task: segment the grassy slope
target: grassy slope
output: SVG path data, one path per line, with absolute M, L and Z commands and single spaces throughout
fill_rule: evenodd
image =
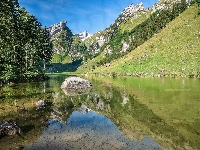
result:
M 146 20 L 148 16 L 147 14 L 140 14 L 142 15 L 136 18 L 135 17 L 131 18 L 124 23 L 121 24 L 119 28 L 119 29 L 121 32 L 122 33 L 125 31 L 130 31 L 139 24 L 140 24 Z
M 119 28 L 120 32 L 122 33 L 126 30 L 130 30 L 134 28 L 135 27 L 140 24 L 148 18 L 146 17 L 150 15 L 148 14 L 143 14 L 137 18 L 131 18 L 124 23 L 123 22 Z M 86 63 L 88 64 L 84 64 L 80 67 L 79 68 L 77 72 L 82 73 L 87 71 L 92 70 L 93 67 L 91 66 L 96 66 L 97 62 L 99 62 L 102 58 L 103 60 L 104 55 L 102 52 L 100 55 L 91 60 Z M 90 38 L 96 38 L 96 34 L 95 34 L 91 37 Z M 89 38 L 85 40 L 84 42 L 86 43 L 88 42 Z M 103 31 L 100 32 L 100 33 L 101 34 Z M 98 33 L 97 34 L 98 36 Z
M 153 74 L 160 74 L 160 70 L 164 69 L 165 74 L 176 74 L 180 75 L 197 74 L 200 70 L 200 56 L 199 52 L 200 46 L 200 15 L 198 15 L 198 9 L 197 5 L 194 5 L 185 11 L 178 17 L 167 25 L 161 32 L 125 56 L 113 62 L 110 67 L 100 67 L 94 70 L 94 72 L 99 73 L 105 72 L 128 73 L 126 72 L 133 73 L 140 73 L 142 72 L 148 75 Z
M 90 45 L 94 42 L 96 42 L 96 37 L 99 37 L 103 35 L 104 33 L 104 31 L 100 31 L 96 33 L 84 40 L 83 43 L 87 44 L 85 45 L 88 46 Z
M 65 56 L 63 57 L 62 55 L 58 54 L 54 54 L 52 59 L 51 62 L 54 63 L 63 63 L 61 64 L 71 63 L 72 61 L 70 57 L 71 56 Z

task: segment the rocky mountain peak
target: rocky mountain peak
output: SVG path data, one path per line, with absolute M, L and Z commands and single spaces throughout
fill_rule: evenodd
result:
M 152 13 L 156 12 L 154 11 L 165 9 L 172 8 L 173 4 L 176 3 L 181 3 L 181 0 L 158 0 L 158 2 L 154 4 L 151 8 L 152 11 L 150 12 Z M 186 3 L 190 4 L 191 0 L 186 0 Z
M 50 35 L 49 36 L 51 37 L 55 35 L 61 31 L 62 30 L 66 28 L 66 25 L 67 21 L 63 21 L 58 23 L 57 23 L 49 27 L 48 30 Z
M 82 31 L 84 32 L 76 33 L 75 36 L 79 37 L 80 40 L 83 41 L 89 37 L 91 36 L 93 36 L 86 31 Z
M 140 3 L 135 6 L 132 4 L 125 8 L 121 13 L 122 17 L 126 17 L 133 16 L 139 12 L 137 11 L 143 11 L 144 9 L 143 3 L 142 2 Z

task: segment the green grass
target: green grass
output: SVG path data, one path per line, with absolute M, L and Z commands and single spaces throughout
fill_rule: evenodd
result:
M 120 32 L 123 33 L 125 32 L 123 31 L 130 31 L 135 27 L 145 21 L 149 15 L 147 14 L 141 14 L 140 16 L 136 18 L 136 17 L 131 18 L 126 21 L 126 22 L 121 24 L 119 28 Z
M 146 14 L 142 14 L 136 18 L 136 17 L 131 18 L 127 20 L 127 21 L 121 24 L 118 30 L 122 33 L 125 31 L 129 31 L 141 23 L 146 20 L 149 15 L 147 12 Z M 105 54 L 104 53 L 106 52 L 102 52 L 101 54 L 91 60 L 88 61 L 78 68 L 77 72 L 85 73 L 91 71 L 93 71 L 97 64 L 98 63 L 102 60 L 103 60 Z M 96 37 L 100 37 L 100 36 L 105 34 L 105 31 L 102 31 L 98 32 L 92 36 L 86 39 L 84 42 L 86 45 L 89 45 L 95 41 L 96 41 Z
M 62 58 L 62 64 L 72 63 L 72 58 L 71 60 L 70 56 L 64 56 L 66 57 Z
M 178 17 L 167 25 L 166 28 L 162 29 L 159 33 L 143 44 L 132 51 L 128 54 L 112 62 L 111 63 L 110 67 L 103 66 L 95 69 L 93 72 L 98 73 L 106 72 L 107 73 L 111 73 L 113 72 L 122 74 L 129 73 L 136 75 L 155 75 L 164 74 L 170 76 L 191 76 L 199 74 L 200 70 L 200 51 L 199 53 L 200 47 L 200 15 L 198 15 L 198 9 L 197 5 L 193 5 L 185 11 Z
M 96 38 L 101 36 L 105 34 L 105 31 L 100 31 L 94 34 L 90 37 L 89 37 L 82 42 L 85 43 L 86 46 L 90 46 L 91 44 L 96 42 Z
M 58 63 L 62 62 L 62 56 L 59 54 L 54 54 L 51 61 L 53 63 Z
M 60 54 L 54 54 L 51 61 L 53 63 L 60 63 L 65 64 L 73 62 L 72 61 L 70 57 L 71 56 L 63 56 Z
M 105 55 L 101 54 L 96 57 L 90 60 L 86 63 L 85 63 L 78 68 L 77 72 L 80 73 L 85 73 L 89 71 L 93 71 L 97 63 L 105 57 L 103 56 Z

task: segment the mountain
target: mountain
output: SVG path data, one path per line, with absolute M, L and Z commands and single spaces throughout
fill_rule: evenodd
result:
M 127 31 L 131 32 L 134 28 L 149 18 L 150 15 L 157 12 L 157 14 L 159 10 L 163 10 L 171 8 L 175 1 L 167 0 L 160 0 L 150 8 L 144 9 L 143 3 L 139 3 L 139 4 L 135 6 L 132 4 L 125 8 L 120 14 L 113 24 L 112 24 L 106 29 L 102 31 L 98 32 L 86 40 L 84 41 L 90 52 L 97 55 L 103 51 L 104 51 L 105 54 L 113 54 L 118 53 L 113 49 L 119 49 L 122 53 L 127 51 L 129 47 L 129 44 L 126 44 L 132 42 L 127 40 L 129 39 L 125 39 L 125 35 Z M 117 48 L 114 43 L 120 44 L 121 45 Z M 119 38 L 123 39 L 124 40 L 119 40 Z
M 51 37 L 51 41 L 52 41 L 54 46 L 53 47 L 54 53 L 59 54 L 65 53 L 66 49 L 70 49 L 69 48 L 71 44 L 71 40 L 73 35 L 71 31 L 66 25 L 67 22 L 66 21 L 62 21 L 62 22 L 57 23 L 53 25 L 48 28 L 49 34 L 50 39 Z
M 101 51 L 101 49 L 100 49 L 104 44 L 105 43 L 111 40 L 116 33 L 121 24 L 125 23 L 128 19 L 133 18 L 140 18 L 140 17 L 144 12 L 145 14 L 145 10 L 143 4 L 144 3 L 141 3 L 135 6 L 132 4 L 130 5 L 122 11 L 118 18 L 116 19 L 114 23 L 109 26 L 109 27 L 102 31 L 100 31 L 94 34 L 85 40 L 84 41 L 85 45 L 86 45 L 91 56 L 96 57 Z
M 105 40 L 104 44 L 99 48 L 99 54 L 94 58 L 88 61 L 78 69 L 79 72 L 83 72 L 107 73 L 120 74 L 122 75 L 126 73 L 130 75 L 136 75 L 140 76 L 142 74 L 151 75 L 155 75 L 160 76 L 160 72 L 164 75 L 163 71 L 172 73 L 181 72 L 185 70 L 184 64 L 182 68 L 175 68 L 174 63 L 169 66 L 174 66 L 174 68 L 167 67 L 161 66 L 155 63 L 156 58 L 151 57 L 150 64 L 154 61 L 154 67 L 148 65 L 148 63 L 144 63 L 142 60 L 149 58 L 149 53 L 145 52 L 141 53 L 138 49 L 157 35 L 162 31 L 167 29 L 168 24 L 173 21 L 180 17 L 186 9 L 190 9 L 194 10 L 194 7 L 188 8 L 193 2 L 183 0 L 179 1 L 160 0 L 150 8 L 139 10 L 135 16 L 135 14 L 128 18 L 125 21 L 118 24 L 119 19 L 123 13 L 116 19 L 115 23 L 111 25 L 108 29 L 100 32 L 103 37 L 107 31 L 112 30 L 112 34 L 107 34 L 110 38 L 108 39 L 104 38 Z M 195 73 L 191 72 L 198 71 L 198 64 L 197 60 L 193 60 L 195 65 L 193 63 L 193 69 L 189 69 L 185 72 L 183 76 Z M 137 62 L 133 66 L 133 62 L 129 63 L 126 62 L 126 57 L 133 55 L 137 55 L 132 61 Z M 171 36 L 175 33 L 182 35 L 182 30 L 180 33 L 177 28 L 173 30 L 174 33 L 170 35 L 168 34 L 163 36 L 168 37 L 168 40 L 173 39 Z M 162 59 L 163 52 L 156 50 L 158 56 Z M 119 66 L 118 58 L 122 58 L 119 60 L 123 61 L 123 65 Z M 163 59 L 158 60 L 160 61 L 168 61 L 166 62 L 162 62 L 168 65 L 169 60 Z M 155 45 L 160 42 L 156 41 L 156 43 L 152 43 L 152 47 L 156 49 Z M 175 45 L 171 47 L 172 51 L 178 51 L 175 48 L 176 42 Z M 173 52 L 169 51 L 169 57 L 177 57 L 177 55 L 170 56 Z M 146 70 L 142 69 L 138 69 L 145 64 Z M 174 39 L 174 41 L 170 41 L 169 44 L 178 40 Z M 114 69 L 111 67 L 112 65 L 117 67 Z M 182 60 L 187 62 L 183 56 Z M 193 43 L 190 38 L 189 43 Z M 191 32 L 188 28 L 186 31 Z M 196 14 L 198 16 L 198 8 Z M 139 52 L 142 56 L 138 56 Z M 178 64 L 176 65 L 181 65 L 181 62 Z M 185 21 L 183 24 L 187 24 Z M 187 35 L 183 35 L 184 38 Z M 86 42 L 88 42 L 89 37 Z M 132 67 L 132 69 L 129 68 Z M 151 68 L 151 70 L 148 69 Z
M 89 37 L 93 35 L 91 34 L 90 34 L 86 31 L 82 31 L 84 32 L 76 33 L 75 36 L 79 37 L 80 40 L 83 41 Z
M 61 22 L 60 22 L 50 26 L 48 29 L 50 38 L 54 36 L 63 30 L 70 30 L 66 28 L 68 27 L 66 25 L 67 21 L 63 21 Z
M 83 59 L 83 62 L 85 62 L 89 59 L 91 59 L 97 56 L 102 52 L 101 48 L 105 43 L 110 41 L 113 38 L 117 31 L 119 27 L 122 28 L 123 24 L 131 21 L 131 23 L 139 21 L 134 26 L 132 23 L 132 27 L 135 26 L 140 23 L 146 19 L 146 16 L 144 15 L 146 11 L 144 8 L 143 3 L 141 3 L 135 6 L 132 4 L 130 5 L 122 11 L 118 18 L 116 19 L 114 23 L 110 25 L 111 26 L 106 29 L 98 32 L 93 35 L 90 34 L 86 31 L 73 35 L 71 31 L 67 26 L 67 22 L 65 21 L 60 22 L 53 25 L 48 28 L 50 37 L 53 42 L 53 47 L 55 55 L 54 56 L 52 62 L 61 62 L 67 58 L 64 57 L 68 57 L 67 60 L 71 60 L 69 61 L 63 61 L 65 62 L 71 62 L 72 60 Z M 129 20 L 130 18 L 134 19 L 136 20 Z M 121 29 L 122 30 L 125 28 Z
M 85 54 L 86 56 L 88 55 L 86 46 L 82 42 L 79 36 L 75 35 L 72 34 L 71 30 L 67 27 L 67 23 L 66 21 L 62 21 L 53 25 L 48 28 L 49 34 L 49 36 L 53 44 L 53 47 L 54 55 L 52 59 L 52 62 L 55 63 L 70 63 L 73 61 L 81 59 Z M 86 34 L 87 36 L 87 33 Z
M 184 11 L 193 8 L 195 1 L 185 0 L 178 0 L 174 1 L 170 0 L 160 0 L 149 8 L 144 9 L 142 2 L 135 6 L 131 4 L 121 12 L 115 22 L 107 28 L 92 35 L 91 35 L 86 31 L 73 35 L 67 26 L 65 21 L 56 24 L 50 27 L 50 36 L 54 45 L 55 54 L 52 60 L 54 62 L 66 64 L 71 63 L 71 65 L 75 64 L 74 72 L 78 66 L 80 66 L 77 71 L 81 73 L 100 73 L 112 75 L 154 76 L 178 76 L 198 76 L 198 64 L 197 60 L 189 57 L 190 53 L 187 48 L 182 56 L 182 52 L 175 53 L 178 44 L 174 43 L 170 48 L 169 44 L 179 40 L 170 37 L 176 33 L 181 35 L 187 39 L 186 35 L 183 35 L 183 31 L 178 30 L 183 26 L 173 29 L 173 32 L 168 31 L 166 35 L 164 34 L 162 38 L 167 37 L 169 38 L 165 41 L 173 39 L 175 41 L 169 41 L 167 46 L 163 43 L 157 41 L 145 50 L 140 50 L 141 47 L 165 31 L 169 25 L 180 17 Z M 177 66 L 172 63 L 178 55 L 182 57 L 178 61 Z M 79 60 L 79 65 L 71 62 Z M 190 30 L 188 28 L 185 32 L 189 34 Z M 191 38 L 186 43 L 192 43 Z M 147 49 L 153 49 L 151 54 Z M 158 42 L 163 46 L 156 46 Z M 195 57 L 195 58 L 199 58 L 195 51 Z M 183 43 L 180 47 L 185 47 Z M 63 71 L 65 71 L 67 66 L 66 65 Z M 131 56 L 131 60 L 127 59 Z M 187 22 L 182 23 L 187 25 Z M 197 15 L 199 13 L 197 8 Z M 157 47 L 161 48 L 159 51 Z M 183 40 L 178 43 L 182 43 Z M 170 54 L 166 54 L 167 51 Z M 191 59 L 186 59 L 187 57 Z M 185 19 L 181 20 L 185 21 Z
M 123 30 L 123 35 L 122 37 L 119 30 L 114 38 L 113 38 L 104 46 L 102 53 L 92 60 L 89 61 L 78 69 L 83 72 L 83 68 L 86 72 L 105 74 L 114 76 L 117 75 L 144 76 L 154 76 L 163 77 L 161 76 L 174 77 L 178 76 L 185 77 L 200 77 L 200 71 L 199 50 L 200 44 L 199 40 L 200 22 L 200 8 L 195 4 L 190 5 L 183 0 L 180 2 L 172 3 L 168 1 L 168 3 L 164 3 L 160 1 L 151 8 L 149 9 L 151 15 L 144 21 L 130 30 Z M 112 53 L 105 53 L 108 48 L 112 50 Z M 155 7 L 161 8 L 155 11 Z M 122 25 L 118 28 L 120 29 Z

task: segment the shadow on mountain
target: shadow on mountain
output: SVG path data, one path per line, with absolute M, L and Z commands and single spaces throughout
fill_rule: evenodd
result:
M 80 65 L 82 64 L 82 60 L 80 59 L 81 60 L 76 60 L 71 63 L 61 64 L 63 63 L 52 63 L 52 66 L 47 68 L 47 72 L 53 73 L 60 72 L 75 72 Z

